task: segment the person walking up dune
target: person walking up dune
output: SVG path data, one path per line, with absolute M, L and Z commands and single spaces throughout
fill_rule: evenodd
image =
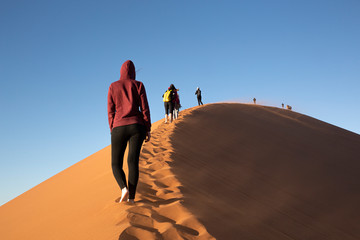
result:
M 197 94 L 198 105 L 203 105 L 202 100 L 201 91 L 199 87 L 197 87 L 197 89 L 195 93 L 196 96 Z
M 179 95 L 178 93 L 179 89 L 175 89 L 174 92 L 175 94 L 173 102 L 174 105 L 173 116 L 174 119 L 177 119 L 178 117 L 180 106 L 181 108 Z
M 128 60 L 123 63 L 120 72 L 120 79 L 112 83 L 109 88 L 107 105 L 108 117 L 111 134 L 111 158 L 113 175 L 121 189 L 121 194 L 120 203 L 126 200 L 133 203 L 135 198 L 136 189 L 139 177 L 139 157 L 143 141 L 150 141 L 151 136 L 150 134 L 151 126 L 150 113 L 145 88 L 142 82 L 135 80 L 135 67 L 132 61 Z M 123 157 L 128 143 L 129 143 L 128 160 L 127 158 L 129 171 L 127 184 L 125 172 L 123 170 Z
M 165 123 L 168 123 L 168 121 L 171 123 L 173 119 L 173 112 L 174 106 L 173 102 L 175 95 L 175 86 L 172 84 L 171 84 L 167 91 L 162 95 L 164 104 L 165 112 Z

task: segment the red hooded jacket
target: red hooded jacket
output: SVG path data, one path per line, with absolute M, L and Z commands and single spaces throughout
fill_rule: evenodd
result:
M 110 129 L 112 132 L 112 129 L 119 126 L 123 126 L 133 124 L 140 124 L 144 125 L 149 132 L 151 128 L 150 112 L 147 99 L 145 88 L 142 82 L 135 80 L 136 73 L 135 72 L 135 67 L 132 61 L 128 60 L 122 66 L 120 72 L 120 79 L 110 85 L 108 95 L 108 117 Z

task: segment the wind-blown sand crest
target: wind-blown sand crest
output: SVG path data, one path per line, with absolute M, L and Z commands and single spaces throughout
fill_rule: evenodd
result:
M 182 111 L 180 119 L 171 124 L 165 124 L 160 121 L 153 125 L 152 140 L 144 144 L 140 158 L 140 176 L 135 205 L 119 203 L 120 191 L 112 174 L 110 159 L 110 145 L 49 179 L 0 207 L 0 239 L 197 239 L 360 239 L 360 231 L 358 225 L 360 221 L 360 190 L 359 165 L 360 153 L 360 136 L 356 134 L 300 114 L 282 109 L 247 104 L 211 104 Z

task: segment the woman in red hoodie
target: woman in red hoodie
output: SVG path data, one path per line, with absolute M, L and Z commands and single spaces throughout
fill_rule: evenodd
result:
M 120 202 L 128 199 L 128 202 L 134 202 L 136 189 L 139 176 L 139 157 L 143 141 L 149 141 L 151 136 L 150 133 L 151 128 L 150 113 L 145 88 L 142 82 L 135 80 L 135 67 L 132 61 L 129 60 L 123 63 L 120 73 L 120 79 L 110 85 L 108 95 L 108 116 L 111 135 L 111 145 L 112 167 L 114 176 L 122 191 Z M 129 142 L 128 162 L 129 174 L 127 183 L 125 174 L 122 168 L 123 164 L 123 159 L 126 147 Z

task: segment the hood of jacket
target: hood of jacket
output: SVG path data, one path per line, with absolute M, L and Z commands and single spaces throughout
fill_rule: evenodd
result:
M 135 80 L 136 75 L 134 63 L 130 60 L 128 60 L 123 63 L 123 64 L 120 71 L 120 80 L 127 79 L 133 79 Z

